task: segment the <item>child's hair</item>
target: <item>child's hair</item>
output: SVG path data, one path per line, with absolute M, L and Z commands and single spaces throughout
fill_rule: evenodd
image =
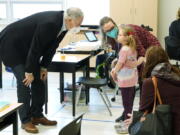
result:
M 127 41 L 126 45 L 130 47 L 133 51 L 136 51 L 136 41 L 134 37 L 134 32 L 133 28 L 127 25 L 123 24 L 119 26 L 122 31 L 124 36 L 127 36 L 127 40 L 126 43 Z
M 180 9 L 179 7 L 177 14 L 177 19 L 180 19 Z
M 143 78 L 147 78 L 151 76 L 151 73 L 153 69 L 157 64 L 162 63 L 169 63 L 169 59 L 168 55 L 162 47 L 158 46 L 152 46 L 147 49 L 145 57 L 146 57 L 146 61 L 143 71 Z M 179 76 L 180 76 L 180 72 L 177 68 L 172 66 L 172 71 L 178 75 Z

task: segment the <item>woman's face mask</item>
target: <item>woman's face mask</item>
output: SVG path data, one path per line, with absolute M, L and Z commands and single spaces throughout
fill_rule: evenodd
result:
M 111 31 L 107 32 L 106 33 L 106 34 L 108 37 L 116 39 L 118 35 L 118 33 L 119 31 L 117 27 L 114 27 Z

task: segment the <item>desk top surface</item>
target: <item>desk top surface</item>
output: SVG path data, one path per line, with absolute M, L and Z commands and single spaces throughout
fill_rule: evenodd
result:
M 59 48 L 58 51 L 63 52 L 70 52 L 68 51 L 73 52 L 77 52 L 75 51 L 80 52 L 90 52 L 100 50 L 101 42 L 101 41 L 92 42 L 86 41 L 81 41 L 77 42 L 69 44 L 66 46 L 62 48 Z
M 53 58 L 52 62 L 69 62 L 76 63 L 87 58 L 90 58 L 90 55 L 84 54 L 66 54 L 56 53 Z
M 23 104 L 21 103 L 12 103 L 14 104 L 10 104 L 10 106 L 6 108 L 6 109 L 1 112 L 0 113 L 0 119 L 6 115 L 10 113 L 15 111 L 17 109 Z

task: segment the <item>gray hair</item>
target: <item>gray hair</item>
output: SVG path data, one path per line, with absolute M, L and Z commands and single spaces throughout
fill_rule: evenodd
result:
M 69 8 L 65 11 L 64 16 L 65 19 L 69 18 L 74 19 L 80 18 L 85 16 L 84 15 L 81 9 L 73 7 L 72 7 L 70 8 Z

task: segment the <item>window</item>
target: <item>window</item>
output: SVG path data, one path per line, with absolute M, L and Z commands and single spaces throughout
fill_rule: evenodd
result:
M 62 4 L 59 4 L 47 3 L 48 4 L 44 3 L 46 4 L 40 3 L 36 3 L 38 4 L 34 3 L 30 4 L 19 3 L 17 4 L 13 4 L 13 18 L 16 19 L 24 18 L 25 17 L 38 12 L 47 11 L 54 11 L 58 10 L 56 11 L 62 10 Z
M 77 7 L 81 8 L 84 13 L 84 16 L 83 25 L 99 25 L 99 22 L 101 18 L 105 16 L 109 16 L 109 0 L 68 0 L 67 5 L 67 7 Z
M 43 11 L 58 10 L 62 10 L 66 9 L 70 7 L 77 7 L 81 8 L 84 13 L 84 18 L 83 25 L 99 25 L 99 22 L 101 18 L 105 16 L 109 16 L 109 0 L 0 0 L 0 23 L 7 24 L 30 15 L 35 13 Z
M 1 9 L 0 14 L 0 20 L 5 19 L 7 18 L 6 13 L 6 4 L 2 3 L 0 3 L 0 11 Z
M 0 0 L 0 24 L 6 25 L 12 22 L 17 20 L 28 16 L 35 13 L 45 11 L 53 11 L 62 10 L 63 8 L 63 4 L 64 0 Z

